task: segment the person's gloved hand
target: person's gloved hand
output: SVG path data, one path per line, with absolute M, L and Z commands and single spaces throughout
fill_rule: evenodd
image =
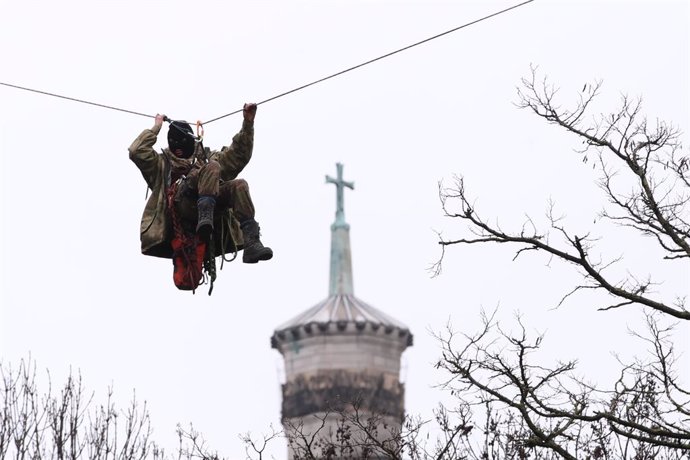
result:
M 257 109 L 257 104 L 255 103 L 245 103 L 243 109 L 243 115 L 245 120 L 250 121 L 254 121 Z

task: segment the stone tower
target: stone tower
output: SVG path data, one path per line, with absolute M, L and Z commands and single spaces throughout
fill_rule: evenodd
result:
M 285 367 L 285 382 L 282 386 L 282 423 L 288 436 L 298 427 L 301 433 L 308 436 L 317 433 L 316 439 L 336 441 L 344 420 L 343 414 L 354 414 L 355 407 L 363 424 L 373 414 L 379 417 L 376 432 L 379 439 L 390 439 L 392 433 L 399 433 L 404 415 L 404 386 L 400 381 L 400 362 L 403 351 L 412 344 L 413 336 L 406 326 L 354 296 L 349 230 L 344 214 L 344 188 L 354 189 L 354 184 L 343 180 L 341 164 L 337 164 L 337 178 L 326 177 L 326 182 L 335 184 L 337 193 L 335 222 L 331 226 L 331 242 L 329 294 L 327 298 L 277 328 L 270 342 L 283 356 Z M 289 459 L 295 458 L 297 446 L 289 443 Z M 363 435 L 351 431 L 353 438 Z

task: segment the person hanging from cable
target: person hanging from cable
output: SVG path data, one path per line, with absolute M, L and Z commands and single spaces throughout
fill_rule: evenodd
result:
M 143 131 L 129 147 L 129 157 L 139 169 L 152 193 L 147 202 L 141 219 L 140 236 L 142 254 L 173 259 L 175 284 L 180 289 L 193 291 L 204 281 L 204 273 L 209 277 L 212 289 L 215 276 L 215 256 L 243 250 L 243 263 L 251 264 L 271 259 L 274 252 L 260 242 L 260 228 L 255 218 L 255 210 L 246 181 L 237 177 L 251 159 L 253 148 L 254 123 L 257 107 L 254 103 L 244 104 L 242 129 L 233 137 L 231 145 L 215 152 L 203 147 L 201 136 L 196 137 L 190 125 L 183 121 L 171 121 L 167 135 L 168 147 L 157 153 L 153 148 L 164 121 L 169 121 L 165 115 L 156 114 L 154 126 Z

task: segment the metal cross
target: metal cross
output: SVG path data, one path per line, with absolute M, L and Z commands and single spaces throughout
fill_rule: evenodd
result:
M 347 187 L 354 190 L 354 182 L 348 182 L 343 180 L 343 165 L 340 163 L 336 163 L 337 171 L 337 177 L 335 180 L 326 174 L 326 183 L 332 183 L 336 185 L 336 202 L 337 206 L 336 211 L 336 224 L 345 224 L 344 211 L 344 188 Z

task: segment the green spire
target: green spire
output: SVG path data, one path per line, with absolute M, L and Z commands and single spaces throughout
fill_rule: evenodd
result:
M 343 165 L 340 163 L 336 163 L 337 171 L 337 178 L 334 179 L 327 175 L 326 178 L 326 183 L 333 183 L 336 187 L 336 217 L 334 222 L 331 226 L 331 246 L 330 269 L 330 278 L 329 295 L 336 295 L 353 294 L 353 286 L 351 256 L 349 236 L 349 225 L 345 222 L 344 207 L 344 187 L 354 190 L 354 182 L 348 182 L 343 180 Z
M 336 163 L 337 171 L 337 177 L 335 180 L 326 174 L 326 183 L 332 183 L 336 185 L 336 219 L 333 226 L 348 226 L 345 221 L 344 212 L 344 188 L 347 187 L 354 190 L 354 182 L 348 182 L 343 180 L 343 165 L 340 163 Z

